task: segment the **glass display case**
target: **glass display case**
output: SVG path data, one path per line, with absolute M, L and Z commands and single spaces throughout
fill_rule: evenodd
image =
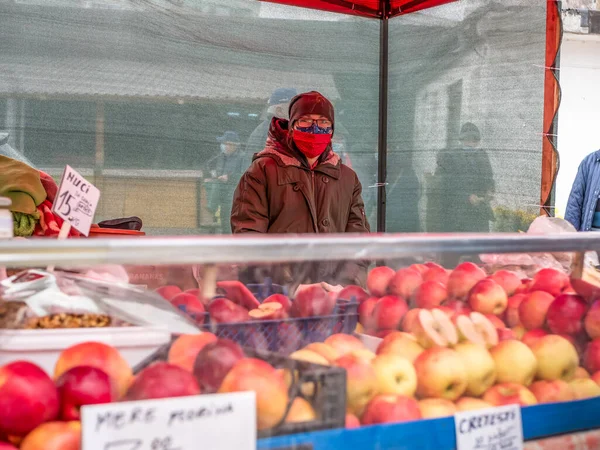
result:
M 79 419 L 79 406 L 72 412 L 47 406 L 47 416 L 32 418 L 27 396 L 10 387 L 22 359 L 45 371 L 59 385 L 59 405 L 70 374 L 86 365 L 106 374 L 118 386 L 108 401 L 139 400 L 243 391 L 256 392 L 257 448 L 455 448 L 454 416 L 457 412 L 515 404 L 521 405 L 524 437 L 528 445 L 553 435 L 568 434 L 562 439 L 595 442 L 600 391 L 600 285 L 597 274 L 599 239 L 594 233 L 558 235 L 359 235 L 239 237 L 36 240 L 16 240 L 0 242 L 0 265 L 7 269 L 0 290 L 0 373 L 9 374 L 9 382 L 0 388 L 0 397 L 26 405 L 9 420 L 0 420 L 0 432 L 27 439 L 48 422 Z M 145 379 L 152 376 L 164 379 L 155 393 Z M 14 425 L 27 417 L 31 429 Z M 565 449 L 566 440 L 546 444 Z

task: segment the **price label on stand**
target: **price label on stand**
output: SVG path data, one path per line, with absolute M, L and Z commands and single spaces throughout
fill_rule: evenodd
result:
M 100 196 L 100 191 L 93 185 L 86 180 L 74 169 L 67 165 L 63 174 L 59 188 L 54 203 L 52 211 L 73 227 L 86 236 L 88 237 Z
M 204 447 L 213 450 L 256 450 L 256 399 L 254 391 L 239 393 L 193 396 L 168 399 L 126 402 L 82 407 L 82 450 L 197 450 Z
M 519 405 L 510 405 L 501 407 L 480 410 L 460 412 L 455 415 L 455 423 L 457 450 L 523 450 L 523 436 L 521 410 Z

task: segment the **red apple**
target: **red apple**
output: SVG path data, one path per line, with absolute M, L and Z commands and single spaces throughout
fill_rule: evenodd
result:
M 61 407 L 60 412 L 60 418 L 65 421 L 72 420 L 80 420 L 80 406 L 109 403 L 119 400 L 119 389 L 117 384 L 102 370 L 94 367 L 86 366 L 79 366 L 71 369 L 61 375 L 56 382 L 59 394 Z
M 521 303 L 527 298 L 527 294 L 516 294 L 508 298 L 507 308 L 504 315 L 507 326 L 511 328 L 516 326 L 521 323 L 519 313 L 519 308 Z
M 290 313 L 294 317 L 302 318 L 322 316 L 327 316 L 333 313 L 335 306 L 335 300 L 330 297 L 327 291 L 320 286 L 311 286 L 297 293 L 292 305 Z
M 50 377 L 40 368 L 34 364 L 23 361 L 17 361 L 0 367 L 0 433 L 12 436 L 23 436 L 44 422 L 56 419 L 59 411 L 59 398 L 57 389 Z
M 155 292 L 161 296 L 165 299 L 170 301 L 171 299 L 177 295 L 182 293 L 182 289 L 177 286 L 171 285 L 167 285 L 169 286 L 163 286 L 156 289 Z
M 449 277 L 447 286 L 449 299 L 463 300 L 467 298 L 468 294 L 475 285 L 486 277 L 485 273 L 481 268 L 470 262 L 466 262 L 458 265 L 452 272 Z
M 548 310 L 547 317 L 547 324 L 550 330 L 556 334 L 570 334 L 574 335 L 580 333 L 583 329 L 583 320 L 587 310 L 587 304 L 583 298 L 577 295 L 567 294 L 562 294 L 553 301 Z
M 349 285 L 342 289 L 337 295 L 336 299 L 349 300 L 347 301 L 353 300 L 361 304 L 369 298 L 369 294 L 365 290 L 359 286 L 353 285 Z
M 349 413 L 346 413 L 345 426 L 345 428 L 350 429 L 356 428 L 360 427 L 360 422 L 358 418 L 353 414 Z
M 429 309 L 438 307 L 446 300 L 448 295 L 445 285 L 437 281 L 425 281 L 416 289 L 413 295 L 416 307 Z
M 500 383 L 487 390 L 483 396 L 483 400 L 495 406 L 500 406 L 513 404 L 517 404 L 523 406 L 527 406 L 537 404 L 537 399 L 533 393 L 523 385 L 515 383 Z
M 417 420 L 421 418 L 421 413 L 418 402 L 413 398 L 401 395 L 379 395 L 373 398 L 368 404 L 362 418 L 363 425 L 370 425 L 386 423 L 403 422 Z
M 419 312 L 421 311 L 421 308 L 416 308 L 408 310 L 402 321 L 401 327 L 403 331 L 408 333 L 412 333 L 415 329 L 418 319 Z
M 536 398 L 539 403 L 550 403 L 576 400 L 572 387 L 566 382 L 562 380 L 547 381 L 543 380 L 541 381 L 537 381 L 530 386 L 529 388 Z
M 388 295 L 379 299 L 375 305 L 373 312 L 373 316 L 375 323 L 377 329 L 386 329 L 393 330 L 398 329 L 404 316 L 408 310 L 408 306 L 405 300 L 401 298 L 392 295 Z
M 164 362 L 155 362 L 141 371 L 135 378 L 125 395 L 124 400 L 129 401 L 156 399 L 196 395 L 200 394 L 200 389 L 196 380 L 192 374 L 186 370 L 178 366 Z
M 517 338 L 516 333 L 511 329 L 507 328 L 497 328 L 498 338 L 499 341 L 512 340 L 518 339 Z
M 473 310 L 464 302 L 457 300 L 453 300 L 448 302 L 445 302 L 443 306 L 453 313 L 449 316 L 453 321 L 457 316 L 464 315 L 469 315 Z
M 282 294 L 273 294 L 265 299 L 262 304 L 271 303 L 277 303 L 281 304 L 283 308 L 286 313 L 289 313 L 290 310 L 292 305 L 292 301 L 286 296 Z
M 540 329 L 535 329 L 527 331 L 520 340 L 525 344 L 530 347 L 531 345 L 539 339 L 543 337 L 548 335 L 548 334 L 544 329 L 538 328 Z
M 521 279 L 513 272 L 505 270 L 500 270 L 488 277 L 493 280 L 501 286 L 509 297 L 515 294 L 515 292 L 521 285 Z
M 556 297 L 570 284 L 569 277 L 565 274 L 555 269 L 545 268 L 536 273 L 533 279 L 530 289 L 532 291 L 544 291 Z
M 226 298 L 216 298 L 209 304 L 208 309 L 211 320 L 217 323 L 236 323 L 249 321 L 250 317 L 247 310 Z
M 369 273 L 367 279 L 367 287 L 372 296 L 378 297 L 382 297 L 388 293 L 388 286 L 390 282 L 396 273 L 393 269 L 385 266 L 373 268 Z
M 548 311 L 555 298 L 549 293 L 542 291 L 533 291 L 522 300 L 519 306 L 518 315 L 521 323 L 526 329 L 530 330 L 542 328 L 545 324 Z
M 208 302 L 204 297 L 201 289 L 196 288 L 194 289 L 189 289 L 183 292 L 187 294 L 193 295 L 198 298 L 203 305 L 206 306 Z
M 503 313 L 506 309 L 508 301 L 508 298 L 505 291 L 501 286 L 491 279 L 483 279 L 474 286 L 470 292 L 468 297 L 469 305 L 473 310 L 485 314 L 491 314 L 498 315 Z
M 202 332 L 197 334 L 190 334 L 180 335 L 172 344 L 169 350 L 167 359 L 169 363 L 176 365 L 192 372 L 197 355 L 208 343 L 214 342 L 218 339 L 214 334 L 207 332 Z
M 359 321 L 362 326 L 368 331 L 373 331 L 376 327 L 376 321 L 373 315 L 373 312 L 378 300 L 376 297 L 371 297 L 359 305 L 357 310 L 359 317 Z
M 81 425 L 79 421 L 60 422 L 56 421 L 51 421 L 40 425 L 25 437 L 20 446 L 20 450 L 80 450 L 81 446 Z
M 199 352 L 194 365 L 194 374 L 203 392 L 212 393 L 216 392 L 219 388 L 223 380 L 229 371 L 237 362 L 245 357 L 243 350 L 236 342 L 228 339 L 218 339 L 217 341 L 207 344 Z
M 393 278 L 389 281 L 388 290 L 390 294 L 397 296 L 401 298 L 410 299 L 413 293 L 421 284 L 423 282 L 421 274 L 416 270 L 409 268 L 405 268 L 397 271 Z
M 193 315 L 200 315 L 205 313 L 205 308 L 201 301 L 195 296 L 191 294 L 185 293 L 181 293 L 174 296 L 170 301 L 173 306 L 183 311 L 188 314 Z
M 11 444 L 4 442 L 0 442 L 0 450 L 18 450 L 17 447 L 16 447 Z
M 248 310 L 256 309 L 260 304 L 251 291 L 242 283 L 239 281 L 236 280 L 232 281 L 217 281 L 217 289 L 222 292 L 224 292 L 225 297 L 229 299 L 233 302 Z
M 584 360 L 583 367 L 590 373 L 595 373 L 600 371 L 600 337 L 590 342 L 587 347 L 584 356 Z
M 426 273 L 422 275 L 423 282 L 431 281 L 435 281 L 440 283 L 446 286 L 448 282 L 449 276 L 449 272 L 445 269 L 440 266 L 434 266 L 429 269 Z
M 593 339 L 600 337 L 600 300 L 595 301 L 589 309 L 584 321 L 585 330 L 590 338 Z

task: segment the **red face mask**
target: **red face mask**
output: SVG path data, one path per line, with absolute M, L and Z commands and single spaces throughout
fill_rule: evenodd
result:
M 292 137 L 297 148 L 308 158 L 315 158 L 320 156 L 326 149 L 330 143 L 332 138 L 332 134 L 316 134 L 295 130 L 294 129 Z

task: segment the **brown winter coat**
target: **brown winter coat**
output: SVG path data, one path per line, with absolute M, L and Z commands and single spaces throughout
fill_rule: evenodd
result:
M 265 149 L 254 156 L 252 164 L 242 177 L 234 194 L 231 219 L 232 233 L 342 233 L 346 232 L 361 233 L 370 232 L 361 195 L 362 187 L 354 171 L 340 162 L 340 157 L 328 148 L 311 171 L 305 158 L 291 143 L 287 133 L 288 121 L 280 119 L 273 119 Z M 339 263 L 302 264 L 287 268 L 284 275 L 278 273 L 273 281 L 296 284 L 325 281 L 334 284 L 363 284 L 366 273 L 366 264 L 353 262 Z

